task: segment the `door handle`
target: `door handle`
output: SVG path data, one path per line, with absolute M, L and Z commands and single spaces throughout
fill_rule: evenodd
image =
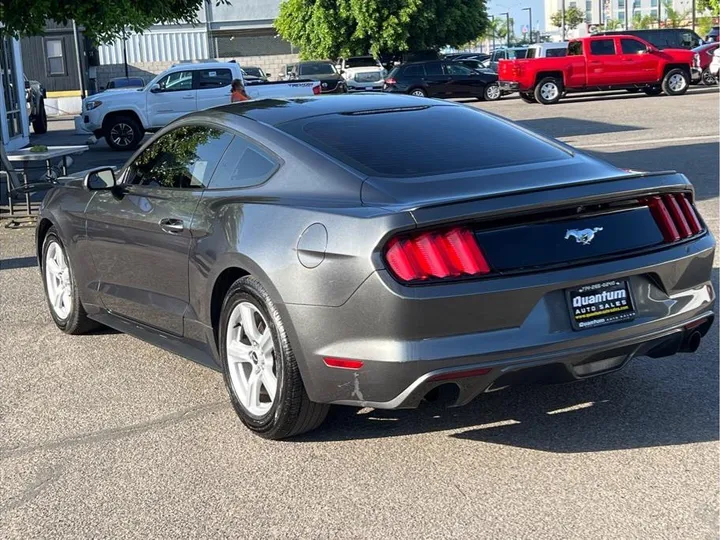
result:
M 196 98 L 193 96 L 185 96 L 181 99 L 187 100 L 191 100 Z
M 161 229 L 165 232 L 172 234 L 177 234 L 181 233 L 184 229 L 184 225 L 182 220 L 173 218 L 162 218 L 159 223 Z

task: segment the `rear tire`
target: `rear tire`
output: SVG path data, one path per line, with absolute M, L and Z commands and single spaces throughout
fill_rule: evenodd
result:
M 414 88 L 409 91 L 408 94 L 411 95 L 418 97 L 427 97 L 427 92 L 422 88 L 417 87 L 419 88 Z
M 483 94 L 483 100 L 488 101 L 495 101 L 499 100 L 502 96 L 502 91 L 497 83 L 492 83 L 485 86 Z
M 219 333 L 219 347 L 226 385 L 233 407 L 245 426 L 261 437 L 277 440 L 297 435 L 318 428 L 327 415 L 330 405 L 311 402 L 306 393 L 294 355 L 287 337 L 281 317 L 268 293 L 259 281 L 250 275 L 237 280 L 228 291 L 222 308 Z
M 100 326 L 97 322 L 89 319 L 79 296 L 79 290 L 67 252 L 54 227 L 50 227 L 43 242 L 42 257 L 42 276 L 45 293 L 51 315 L 57 327 L 65 333 L 73 335 L 84 334 Z
M 48 126 L 48 122 L 47 115 L 45 109 L 44 99 L 40 99 L 38 106 L 38 110 L 36 115 L 32 123 L 33 129 L 35 134 L 46 134 Z
M 665 94 L 673 96 L 685 94 L 690 86 L 690 78 L 689 73 L 684 70 L 679 68 L 672 69 L 664 76 L 661 87 Z
M 519 95 L 521 99 L 522 100 L 526 103 L 533 104 L 537 103 L 537 101 L 534 96 L 535 95 L 531 92 L 519 92 Z
M 718 84 L 717 78 L 710 72 L 709 67 L 702 71 L 701 79 L 703 84 L 707 86 L 714 86 Z
M 136 149 L 144 136 L 144 131 L 142 127 L 133 117 L 119 115 L 110 118 L 104 122 L 103 131 L 105 137 L 108 144 L 113 150 L 122 151 L 128 151 Z
M 562 96 L 564 91 L 562 81 L 553 77 L 546 77 L 539 81 L 534 90 L 534 96 L 538 103 L 546 105 L 554 104 L 558 102 Z

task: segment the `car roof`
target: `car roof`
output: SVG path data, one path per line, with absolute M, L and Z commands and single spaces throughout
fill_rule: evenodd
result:
M 219 113 L 229 113 L 270 125 L 274 126 L 282 123 L 314 117 L 335 114 L 369 113 L 400 109 L 410 109 L 420 107 L 447 106 L 461 106 L 448 102 L 440 102 L 436 100 L 404 95 L 398 95 L 378 93 L 364 93 L 355 95 L 349 94 L 334 96 L 319 96 L 296 98 L 272 98 L 253 100 L 225 105 L 204 111 L 208 114 Z M 199 116 L 204 113 L 195 113 Z

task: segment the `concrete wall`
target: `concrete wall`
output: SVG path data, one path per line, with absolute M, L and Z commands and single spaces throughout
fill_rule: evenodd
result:
M 277 80 L 285 64 L 296 62 L 300 59 L 297 54 L 285 54 L 283 55 L 242 56 L 223 58 L 222 61 L 229 61 L 234 59 L 242 66 L 256 66 L 262 68 L 266 73 L 270 73 L 270 80 Z

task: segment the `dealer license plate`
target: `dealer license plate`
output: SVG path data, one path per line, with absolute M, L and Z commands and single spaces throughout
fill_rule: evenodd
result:
M 609 280 L 604 282 L 567 290 L 567 297 L 573 329 L 580 330 L 633 319 L 637 314 L 635 310 L 630 288 L 627 280 Z

